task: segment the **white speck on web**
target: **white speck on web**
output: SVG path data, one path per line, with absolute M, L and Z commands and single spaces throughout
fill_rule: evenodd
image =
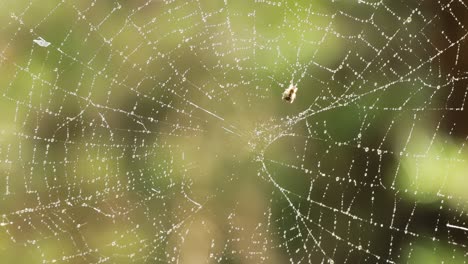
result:
M 34 42 L 40 46 L 43 47 L 48 47 L 51 43 L 45 40 L 41 37 L 37 38 L 39 39 L 34 39 L 33 42 Z

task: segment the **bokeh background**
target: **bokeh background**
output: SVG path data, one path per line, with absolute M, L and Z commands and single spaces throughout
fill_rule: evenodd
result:
M 0 260 L 7 263 L 466 263 L 468 240 L 467 122 L 466 103 L 468 6 L 462 1 L 251 1 L 243 0 L 207 1 L 18 0 L 0 2 Z M 292 79 L 299 89 L 295 103 L 289 105 L 280 98 Z M 51 45 L 37 45 L 41 38 Z

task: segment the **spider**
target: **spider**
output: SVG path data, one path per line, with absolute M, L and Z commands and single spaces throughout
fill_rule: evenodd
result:
M 282 99 L 290 103 L 293 103 L 294 99 L 295 99 L 298 88 L 297 87 L 293 82 L 293 80 L 291 80 L 289 87 L 285 89 L 285 90 L 282 95 Z

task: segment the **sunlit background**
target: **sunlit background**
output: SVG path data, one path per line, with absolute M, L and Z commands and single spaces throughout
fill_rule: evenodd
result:
M 468 258 L 468 149 L 468 116 L 465 109 L 468 70 L 467 51 L 468 6 L 462 0 L 448 1 L 379 1 L 197 0 L 193 1 L 23 0 L 0 2 L 0 263 L 465 263 Z M 280 98 L 292 81 L 298 88 L 296 99 L 291 105 Z

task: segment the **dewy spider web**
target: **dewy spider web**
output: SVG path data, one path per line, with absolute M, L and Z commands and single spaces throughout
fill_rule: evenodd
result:
M 265 1 L 261 0 L 129 1 L 51 1 L 22 0 L 0 2 L 1 171 L 0 190 L 0 257 L 4 263 L 376 263 L 466 262 L 468 239 L 466 176 L 468 169 L 466 110 L 468 7 L 463 1 Z M 293 105 L 284 103 L 280 96 L 292 79 L 299 89 Z

